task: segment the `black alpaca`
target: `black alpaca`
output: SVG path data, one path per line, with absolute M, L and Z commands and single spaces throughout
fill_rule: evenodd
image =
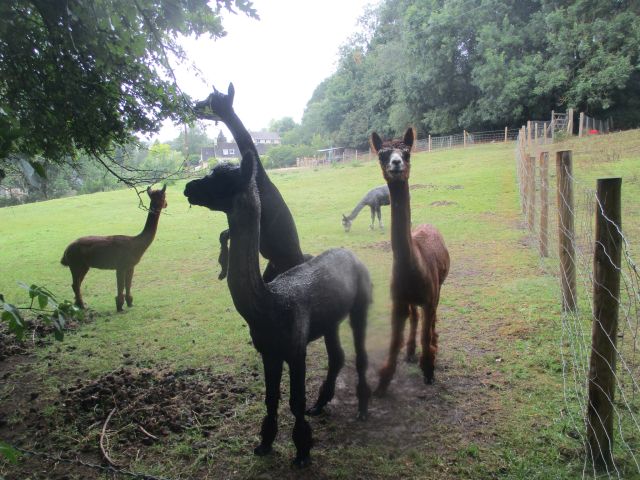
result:
M 303 262 L 312 257 L 302 253 L 296 228 L 292 215 L 278 190 L 268 177 L 260 161 L 257 150 L 249 133 L 233 109 L 233 103 L 235 91 L 233 86 L 230 82 L 227 95 L 215 90 L 207 99 L 196 103 L 194 107 L 194 112 L 198 118 L 224 122 L 230 130 L 239 148 L 242 157 L 251 152 L 257 160 L 256 182 L 262 206 L 261 221 L 260 254 L 269 261 L 263 275 L 264 280 L 268 282 L 284 271 Z M 239 176 L 239 166 L 228 164 L 224 168 L 220 165 L 211 171 L 211 177 L 220 175 L 220 182 L 236 183 L 235 177 Z M 226 260 L 228 256 L 228 231 L 223 231 L 220 235 L 221 252 L 219 258 L 222 269 L 218 279 L 225 278 L 227 270 Z M 215 182 L 210 194 L 215 196 L 219 194 L 226 195 L 227 189 Z
M 185 193 L 190 203 L 225 212 L 229 223 L 230 241 L 228 276 L 227 280 L 235 307 L 248 323 L 254 346 L 262 355 L 265 377 L 267 414 L 262 423 L 261 442 L 254 451 L 258 456 L 270 453 L 277 431 L 277 419 L 283 361 L 289 365 L 290 381 L 290 408 L 296 419 L 292 435 L 297 451 L 294 463 L 301 467 L 309 464 L 312 441 L 311 428 L 305 418 L 305 405 L 306 347 L 309 342 L 324 336 L 328 357 L 329 369 L 315 405 L 306 414 L 319 414 L 334 395 L 336 378 L 345 361 L 339 338 L 339 323 L 349 314 L 353 334 L 356 354 L 358 419 L 366 419 L 370 392 L 366 379 L 367 357 L 365 346 L 366 322 L 372 287 L 367 269 L 350 251 L 342 249 L 328 250 L 312 259 L 281 274 L 269 283 L 265 283 L 259 273 L 259 258 L 261 206 L 255 178 L 258 171 L 258 162 L 253 152 L 248 152 L 242 159 L 240 171 L 234 184 L 224 183 L 226 196 L 220 194 L 214 204 L 210 203 L 212 188 L 219 188 L 219 184 L 212 185 L 211 177 L 191 181 L 186 185 Z
M 384 185 L 372 189 L 367 193 L 348 216 L 342 215 L 342 224 L 346 232 L 349 232 L 353 221 L 365 206 L 369 206 L 371 213 L 371 220 L 370 229 L 373 230 L 374 226 L 375 215 L 377 215 L 380 229 L 383 228 L 381 217 L 381 206 L 390 204 L 389 190 L 388 185 Z

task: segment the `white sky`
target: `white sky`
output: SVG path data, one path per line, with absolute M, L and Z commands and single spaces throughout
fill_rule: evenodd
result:
M 376 2 L 372 0 L 253 0 L 261 20 L 252 19 L 243 14 L 224 14 L 222 21 L 228 36 L 215 41 L 203 38 L 185 40 L 184 45 L 188 55 L 202 73 L 201 78 L 183 68 L 176 69 L 178 84 L 182 90 L 197 100 L 207 98 L 213 86 L 226 93 L 229 82 L 233 82 L 236 93 L 234 103 L 235 111 L 249 130 L 259 130 L 268 126 L 270 120 L 289 116 L 299 123 L 306 105 L 317 85 L 336 70 L 339 48 L 356 30 L 357 19 L 364 13 L 365 6 Z M 161 142 L 175 138 L 182 127 L 167 123 L 157 137 Z M 210 137 L 215 137 L 220 128 L 211 126 L 208 131 Z

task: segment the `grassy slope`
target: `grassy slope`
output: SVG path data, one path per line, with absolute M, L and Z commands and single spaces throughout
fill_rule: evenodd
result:
M 423 386 L 416 366 L 402 367 L 395 382 L 396 397 L 373 401 L 370 425 L 353 425 L 351 391 L 337 397 L 352 411 L 342 412 L 336 405 L 328 419 L 312 421 L 317 441 L 314 469 L 304 475 L 313 478 L 572 478 L 581 472 L 578 443 L 567 435 L 572 427 L 563 415 L 562 380 L 559 352 L 559 311 L 556 281 L 542 272 L 536 252 L 525 245 L 520 221 L 512 146 L 501 145 L 418 155 L 413 158 L 411 183 L 423 186 L 412 190 L 412 222 L 437 224 L 446 239 L 452 258 L 452 273 L 443 290 L 440 317 L 439 383 L 431 390 Z M 133 366 L 179 368 L 208 366 L 240 375 L 244 369 L 262 370 L 244 324 L 233 308 L 226 284 L 217 280 L 217 235 L 227 222 L 221 214 L 187 206 L 180 183 L 167 189 L 169 207 L 160 220 L 158 235 L 136 270 L 133 289 L 135 307 L 123 314 L 115 314 L 115 272 L 90 270 L 83 286 L 86 303 L 99 314 L 93 322 L 36 354 L 42 358 L 25 377 L 45 398 L 77 378 L 94 378 L 133 361 Z M 15 304 L 25 295 L 15 284 L 21 280 L 43 284 L 63 297 L 71 298 L 70 273 L 58 263 L 67 242 L 87 234 L 138 233 L 146 219 L 132 191 L 118 191 L 0 209 L 0 291 Z M 304 251 L 313 254 L 338 245 L 353 249 L 370 269 L 375 288 L 368 335 L 372 381 L 387 348 L 389 308 L 388 280 L 390 271 L 389 231 L 368 231 L 369 212 L 364 209 L 348 235 L 341 230 L 340 213 L 348 213 L 367 190 L 383 182 L 376 163 L 311 170 L 271 172 L 296 219 Z M 290 476 L 287 462 L 293 451 L 289 438 L 291 422 L 283 400 L 281 426 L 275 459 L 257 459 L 249 453 L 263 412 L 262 401 L 237 406 L 236 424 L 223 425 L 205 454 L 193 448 L 199 432 L 171 437 L 163 444 L 143 453 L 135 468 L 175 477 L 234 478 Z M 309 353 L 311 391 L 316 388 L 326 363 L 321 344 L 315 344 Z M 607 175 L 620 170 L 627 174 L 632 164 L 625 158 L 606 163 Z M 384 413 L 400 428 L 397 441 L 386 440 Z M 348 326 L 341 328 L 349 366 L 354 362 Z M 383 208 L 383 220 L 390 227 L 389 208 Z M 349 367 L 343 377 L 354 377 Z M 451 202 L 440 206 L 430 206 L 434 202 Z

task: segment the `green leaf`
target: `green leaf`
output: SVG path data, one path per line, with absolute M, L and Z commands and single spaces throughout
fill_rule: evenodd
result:
M 23 339 L 25 327 L 24 321 L 21 316 L 17 308 L 10 304 L 4 303 L 3 305 L 2 320 L 8 322 L 9 326 L 9 330 L 14 333 L 19 340 Z
M 49 301 L 49 297 L 43 293 L 42 292 L 38 294 L 38 299 L 39 307 L 42 309 L 44 309 L 47 305 Z
M 4 442 L 0 441 L 0 456 L 4 457 L 8 461 L 13 464 L 17 464 L 19 457 L 22 454 L 12 446 Z

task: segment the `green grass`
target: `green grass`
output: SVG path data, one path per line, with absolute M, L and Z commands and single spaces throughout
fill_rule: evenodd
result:
M 314 464 L 304 478 L 580 478 L 582 471 L 580 444 L 566 432 L 572 430 L 564 413 L 560 352 L 560 309 L 557 279 L 545 274 L 535 250 L 524 245 L 517 186 L 513 145 L 491 145 L 412 156 L 411 184 L 424 186 L 411 191 L 413 224 L 434 223 L 443 233 L 452 257 L 452 273 L 443 289 L 439 316 L 440 348 L 436 387 L 424 387 L 416 366 L 401 367 L 394 380 L 391 399 L 372 401 L 372 419 L 365 425 L 354 424 L 353 391 L 341 394 L 328 417 L 311 420 L 317 444 L 313 451 Z M 217 280 L 218 233 L 227 226 L 225 216 L 198 207 L 190 208 L 182 194 L 184 181 L 167 188 L 168 208 L 161 217 L 157 236 L 138 266 L 133 281 L 134 307 L 119 315 L 115 311 L 115 272 L 91 270 L 83 283 L 84 300 L 95 313 L 94 320 L 67 334 L 63 342 L 36 349 L 28 370 L 7 366 L 13 380 L 26 379 L 47 403 L 46 416 L 55 418 L 58 388 L 104 375 L 123 366 L 174 369 L 207 367 L 238 376 L 261 370 L 259 358 L 249 341 L 248 328 L 233 306 L 226 283 Z M 390 223 L 389 207 L 382 208 L 386 230 L 368 231 L 369 211 L 363 210 L 347 235 L 339 222 L 370 188 L 384 183 L 376 162 L 327 168 L 269 172 L 294 214 L 304 252 L 314 254 L 339 245 L 353 250 L 370 269 L 374 285 L 374 303 L 370 311 L 367 344 L 371 361 L 369 376 L 372 384 L 387 347 L 389 331 L 391 253 L 388 248 Z M 81 235 L 138 234 L 146 218 L 133 191 L 123 190 L 0 209 L 0 290 L 11 303 L 20 304 L 26 293 L 16 285 L 20 281 L 45 285 L 60 297 L 72 299 L 70 272 L 58 263 L 66 244 Z M 127 462 L 133 470 L 180 478 L 298 478 L 287 466 L 294 450 L 290 440 L 291 417 L 287 410 L 287 381 L 283 380 L 280 426 L 275 455 L 264 460 L 251 454 L 263 412 L 261 380 L 253 385 L 257 398 L 235 407 L 233 419 L 222 421 L 212 436 L 204 438 L 198 429 L 170 435 Z M 603 153 L 606 162 L 576 153 L 574 160 L 590 168 L 582 179 L 587 184 L 594 175 L 624 175 L 625 201 L 638 205 L 638 150 L 617 155 Z M 321 342 L 310 346 L 308 382 L 314 392 L 324 373 L 326 360 Z M 353 386 L 353 349 L 347 321 L 341 330 L 348 366 L 341 378 Z M 28 414 L 28 402 L 18 397 L 9 427 Z M 631 210 L 625 221 L 633 238 L 637 238 L 640 209 Z M 601 138 L 574 144 L 590 153 L 584 142 L 594 142 L 595 151 L 608 151 Z M 53 438 L 79 438 L 81 433 L 60 429 Z M 640 132 L 627 132 L 621 139 L 637 145 Z M 74 441 L 61 441 L 49 450 L 74 449 Z M 12 397 L 7 385 L 0 387 L 3 399 Z M 0 476 L 16 468 L 0 464 Z M 28 431 L 13 441 L 29 442 Z

